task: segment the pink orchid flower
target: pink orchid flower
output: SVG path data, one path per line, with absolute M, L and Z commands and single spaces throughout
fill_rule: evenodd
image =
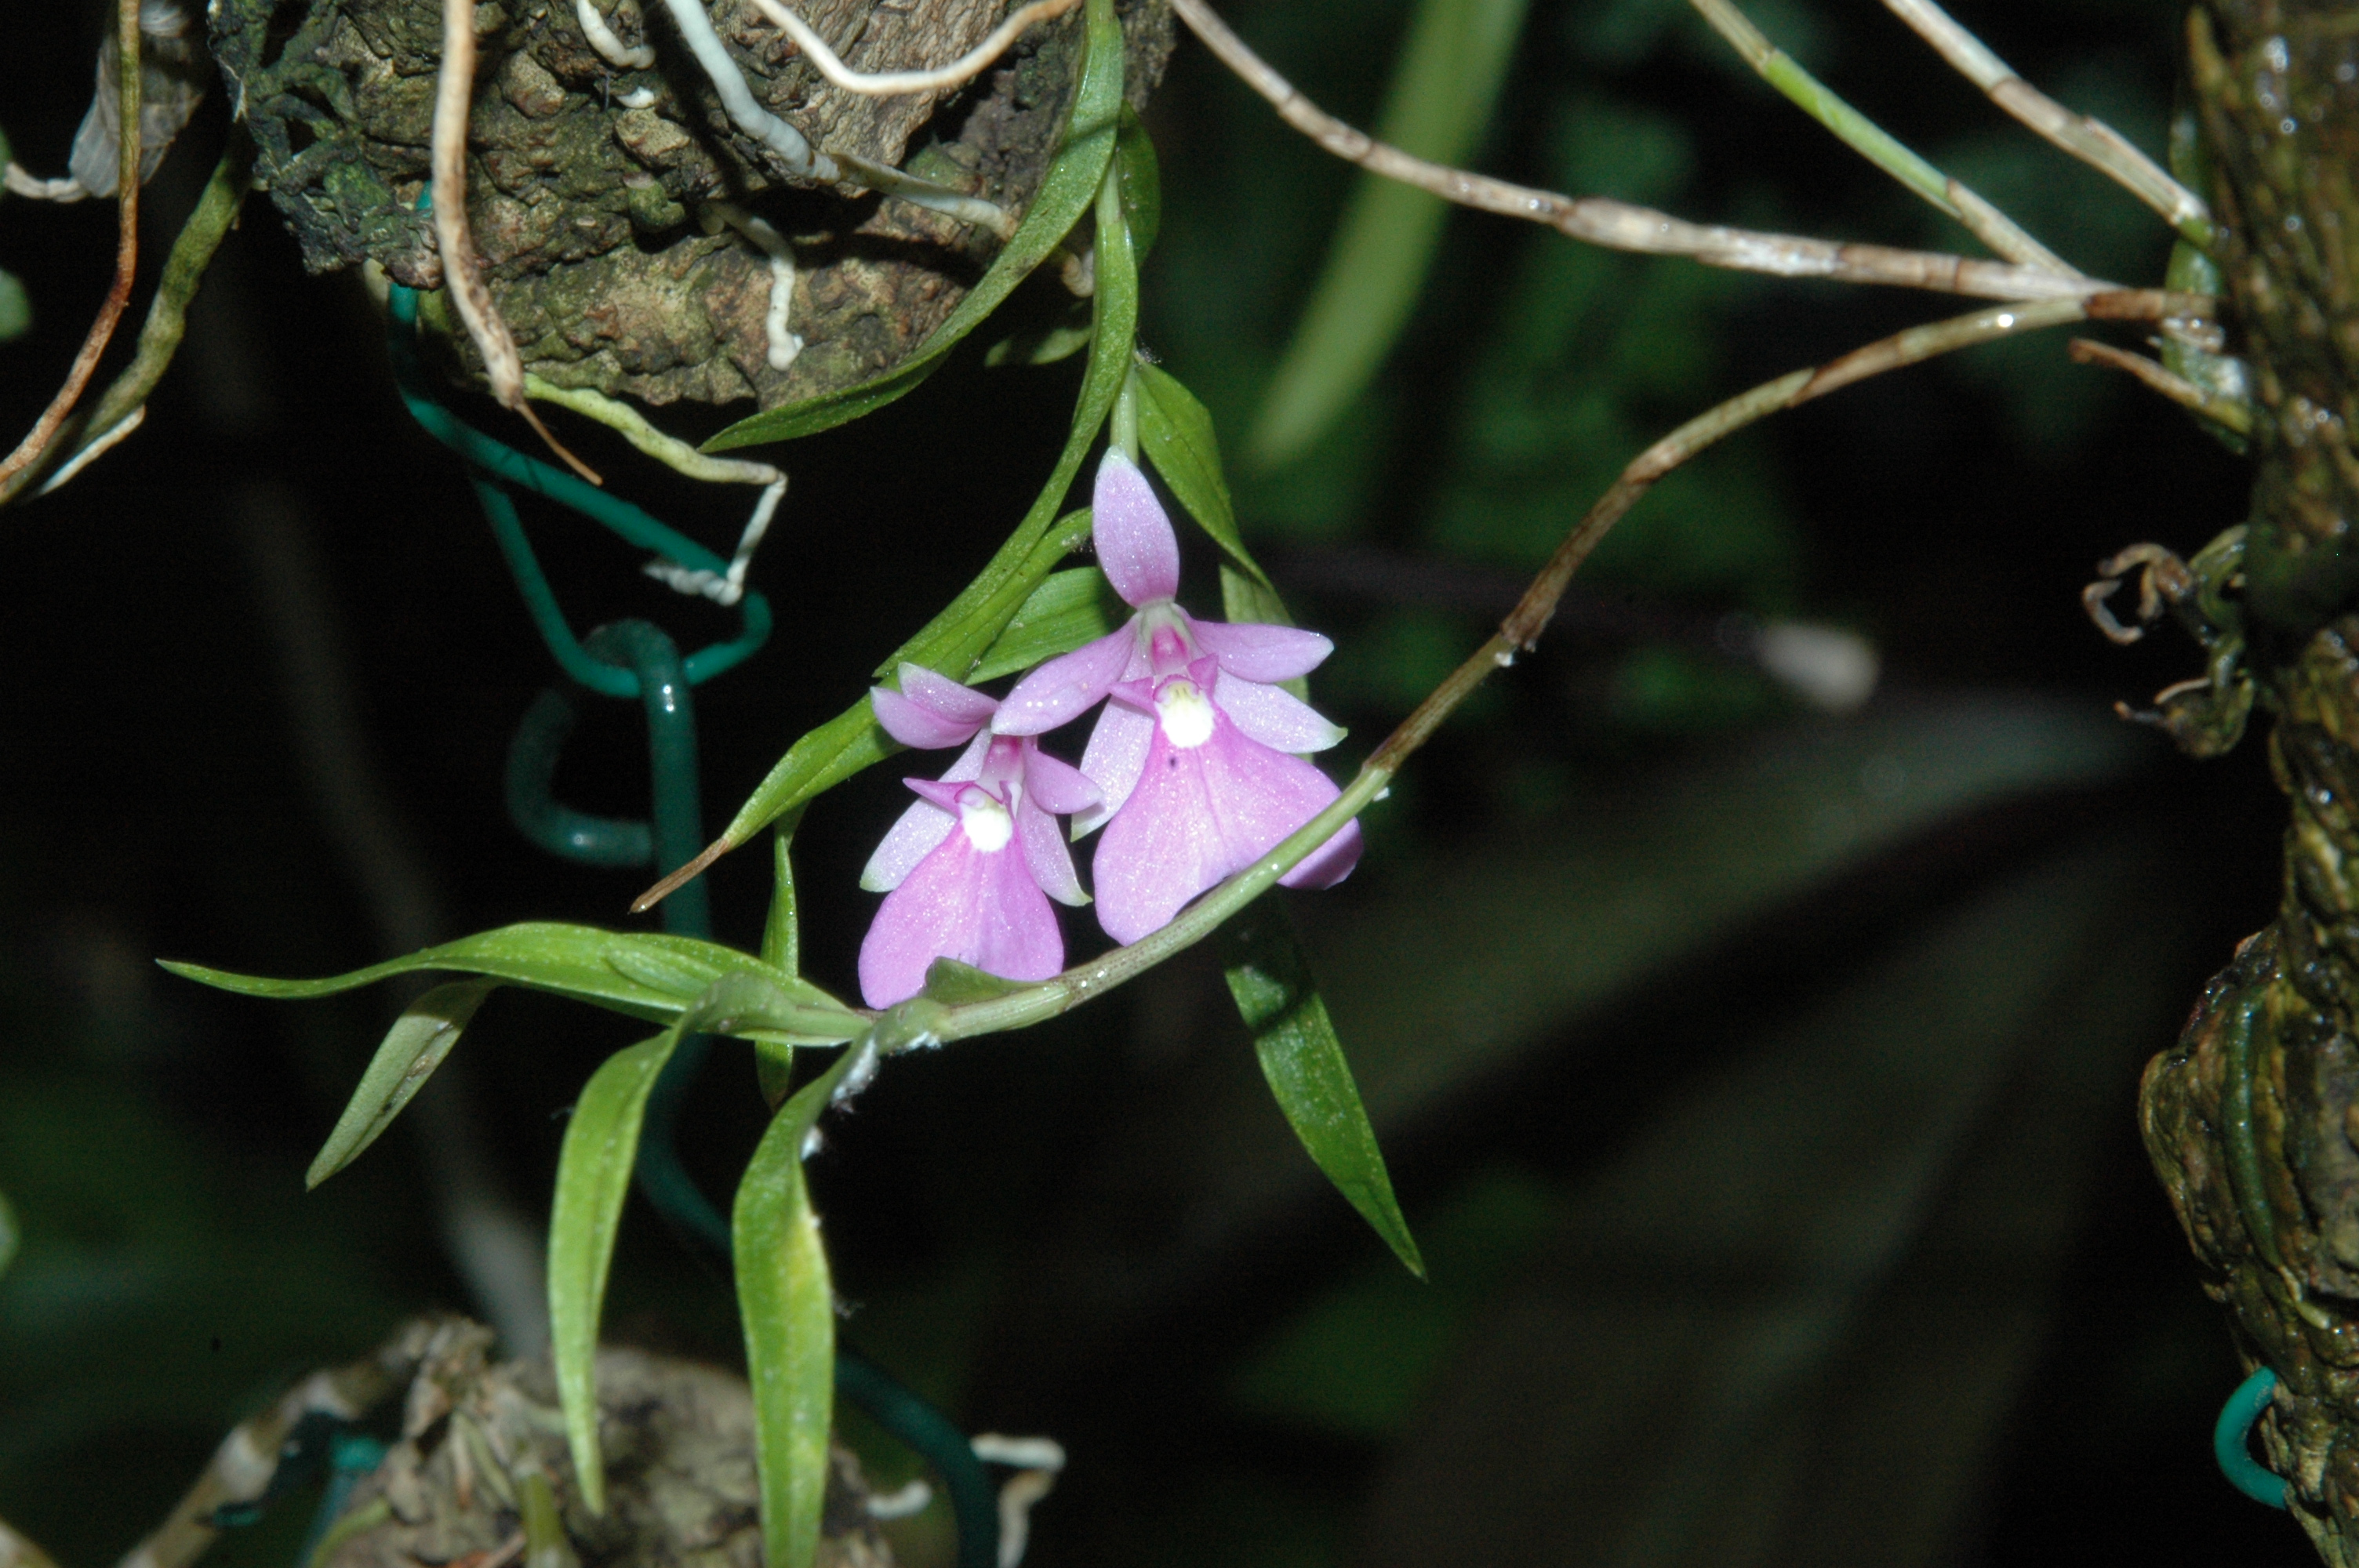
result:
M 905 780 L 919 796 L 882 840 L 863 874 L 863 888 L 888 893 L 860 949 L 859 975 L 865 1001 L 885 1008 L 919 993 L 932 960 L 946 957 L 1011 980 L 1038 980 L 1055 975 L 1064 967 L 1063 941 L 1049 898 L 1074 905 L 1086 903 L 1054 816 L 1088 808 L 1099 799 L 1097 787 L 1073 767 L 1040 752 L 1033 739 L 995 736 L 986 728 L 998 705 L 992 698 L 922 667 L 904 663 L 899 671 L 901 691 L 875 688 L 870 699 L 881 724 L 895 739 L 918 749 L 967 747 L 940 781 Z
M 1338 787 L 1298 755 L 1331 747 L 1343 732 L 1274 683 L 1307 674 L 1332 651 L 1328 638 L 1294 628 L 1199 620 L 1176 605 L 1180 550 L 1168 516 L 1136 466 L 1117 450 L 1108 450 L 1093 484 L 1093 530 L 1101 568 L 1135 614 L 1122 629 L 1027 674 L 999 707 L 991 726 L 1001 736 L 1035 736 L 1077 717 L 1110 696 L 1082 758 L 1082 771 L 1102 792 L 1100 804 L 1073 815 L 1075 836 L 1111 821 L 1093 864 L 1101 925 L 1125 945 L 1163 925 L 1188 900 L 1263 855 L 1339 795 Z M 1332 886 L 1356 864 L 1362 839 L 1351 823 L 1281 880 L 1290 886 Z

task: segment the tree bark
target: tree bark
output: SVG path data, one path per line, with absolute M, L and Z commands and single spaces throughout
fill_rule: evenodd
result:
M 948 218 L 849 189 L 799 188 L 758 144 L 737 130 L 656 0 L 602 0 L 598 8 L 625 42 L 654 46 L 654 68 L 617 70 L 589 45 L 567 0 L 482 0 L 476 14 L 479 58 L 469 136 L 469 211 L 486 280 L 531 372 L 552 383 L 659 403 L 755 400 L 765 408 L 861 382 L 895 365 L 951 310 L 995 250 L 995 242 Z M 315 272 L 373 261 L 407 286 L 440 287 L 431 223 L 415 209 L 426 183 L 441 15 L 436 0 L 216 0 L 211 40 L 232 97 L 257 142 L 256 181 L 269 190 Z M 832 86 L 747 0 L 712 0 L 715 26 L 758 100 L 823 147 L 889 163 L 1020 211 L 1052 158 L 1072 89 L 1082 30 L 1079 11 L 1029 32 L 997 66 L 956 93 L 861 97 Z M 890 70 L 943 64 L 980 41 L 1006 9 L 997 0 L 918 0 L 900 9 L 861 0 L 814 0 L 800 12 L 856 70 Z M 710 211 L 716 200 L 756 211 L 791 242 L 799 266 L 789 323 L 807 346 L 786 372 L 770 367 L 766 324 L 773 274 L 765 256 Z M 1165 0 L 1122 0 L 1129 98 L 1140 105 L 1169 56 L 1173 24 Z
M 2212 0 L 2189 16 L 2189 71 L 2214 175 L 2212 194 L 2224 230 L 2219 256 L 2254 382 L 2256 475 L 2240 567 L 2210 584 L 2215 631 L 2244 640 L 2243 658 L 2262 708 L 2277 719 L 2267 742 L 2273 773 L 2291 801 L 2280 914 L 2208 988 L 2180 1042 L 2148 1066 L 2140 1109 L 2149 1152 L 2201 1262 L 2206 1291 L 2226 1306 L 2245 1363 L 2274 1368 L 2279 1384 L 2260 1432 L 2272 1467 L 2289 1480 L 2288 1502 L 2327 1563 L 2359 1566 L 2359 812 L 2352 793 L 2359 783 L 2359 468 L 2349 440 L 2359 395 L 2359 5 L 2308 0 Z

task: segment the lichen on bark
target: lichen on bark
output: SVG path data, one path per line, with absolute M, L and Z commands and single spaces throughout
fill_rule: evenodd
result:
M 531 372 L 554 384 L 661 403 L 754 401 L 765 408 L 846 386 L 891 368 L 946 317 L 989 261 L 996 242 L 943 216 L 847 189 L 810 189 L 732 124 L 657 0 L 596 0 L 615 32 L 657 49 L 652 69 L 617 71 L 589 45 L 567 0 L 483 0 L 476 11 L 479 59 L 469 133 L 469 211 L 486 280 Z M 415 208 L 426 183 L 441 16 L 439 0 L 217 0 L 211 38 L 234 104 L 255 135 L 257 182 L 268 189 L 315 272 L 374 261 L 402 284 L 430 289 L 441 282 L 430 224 Z M 1072 90 L 1080 38 L 1079 13 L 1033 30 L 995 67 L 958 92 L 867 97 L 834 88 L 745 0 L 712 0 L 714 24 L 758 99 L 823 147 L 893 165 L 1020 211 L 1052 158 Z M 799 10 L 855 69 L 876 72 L 940 64 L 973 47 L 999 21 L 1005 0 L 919 0 L 900 9 L 858 0 L 815 0 Z M 789 239 L 799 265 L 790 320 L 806 349 L 784 373 L 770 367 L 766 324 L 772 278 L 766 259 L 710 211 L 715 201 L 753 210 Z M 1125 79 L 1133 104 L 1142 103 L 1170 53 L 1172 23 L 1166 0 L 1125 0 Z

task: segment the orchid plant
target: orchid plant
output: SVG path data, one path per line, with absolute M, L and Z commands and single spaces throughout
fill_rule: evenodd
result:
M 272 981 L 176 963 L 177 972 L 254 995 L 315 997 L 412 970 L 457 970 L 473 977 L 427 992 L 394 1025 L 310 1173 L 316 1184 L 357 1156 L 398 1115 L 497 984 L 549 989 L 658 1023 L 662 1033 L 614 1056 L 587 1084 L 567 1126 L 549 1237 L 552 1346 L 577 1476 L 592 1508 L 603 1498 L 592 1362 L 608 1271 L 650 1093 L 684 1037 L 700 1032 L 750 1041 L 777 1112 L 738 1188 L 731 1235 L 759 1433 L 764 1527 L 770 1562 L 806 1565 L 817 1548 L 832 1411 L 833 1311 L 829 1271 L 801 1170 L 824 1112 L 861 1091 L 885 1058 L 914 1047 L 1034 1023 L 1114 986 L 1209 935 L 1272 883 L 1324 888 L 1347 876 L 1362 851 L 1355 815 L 1389 774 L 1367 773 L 1346 792 L 1308 759 L 1344 738 L 1294 689 L 1333 649 L 1327 637 L 1296 627 L 1237 533 L 1210 416 L 1190 393 L 1136 351 L 1137 257 L 1157 225 L 1153 151 L 1122 102 L 1123 46 L 1112 0 L 1088 0 L 1084 59 L 1064 147 L 989 274 L 912 360 L 869 384 L 759 415 L 715 438 L 716 448 L 777 440 L 837 424 L 906 394 L 1022 276 L 1093 217 L 1092 325 L 1076 416 L 1038 501 L 974 584 L 880 666 L 881 682 L 842 714 L 796 742 L 712 848 L 642 900 L 647 905 L 766 826 L 777 825 L 777 894 L 758 952 L 679 936 L 551 925 L 512 925 L 325 981 Z M 1284 923 L 1259 922 L 1229 960 L 1230 978 L 1279 1102 L 1313 1157 L 1410 1268 L 1422 1270 L 1342 1052 Z M 858 956 L 859 1008 L 800 975 L 790 835 L 814 797 L 901 748 L 959 752 L 938 776 L 908 779 L 916 796 L 875 849 L 861 881 L 884 896 Z M 1180 606 L 1181 546 L 1147 468 L 1221 550 L 1222 620 Z M 1071 968 L 1057 905 L 1092 904 L 1109 948 Z M 1093 709 L 1100 710 L 1077 766 L 1049 749 Z M 1063 498 L 1095 452 L 1089 508 L 1064 513 Z M 1067 838 L 1098 837 L 1085 891 Z M 800 1049 L 847 1046 L 816 1075 L 799 1072 Z M 1133 612 L 1118 626 L 1099 607 L 1110 594 Z M 977 688 L 1015 676 L 1004 698 Z M 1062 567 L 1087 546 L 1096 565 Z
M 1328 888 L 1350 874 L 1363 851 L 1357 816 L 1474 687 L 1538 641 L 1575 569 L 1649 485 L 1696 451 L 1756 419 L 1865 376 L 1966 345 L 2103 313 L 2152 319 L 2189 314 L 2190 295 L 2123 289 L 2074 273 L 1943 184 L 2011 265 L 1680 225 L 1663 215 L 1441 175 L 1310 110 L 1194 0 L 1175 0 L 1190 27 L 1313 135 L 1371 168 L 1625 249 L 1679 249 L 1728 265 L 1978 292 L 2003 303 L 1887 339 L 1822 368 L 1798 370 L 1691 420 L 1640 456 L 1570 533 L 1509 617 L 1341 784 L 1310 759 L 1343 740 L 1299 687 L 1333 650 L 1328 638 L 1297 626 L 1238 532 L 1210 415 L 1137 345 L 1138 264 L 1158 224 L 1155 153 L 1123 96 L 1124 43 L 1113 0 L 1086 0 L 1083 60 L 1060 150 L 987 272 L 924 344 L 875 380 L 758 414 L 713 438 L 712 449 L 783 441 L 853 419 L 911 392 L 1030 273 L 1057 254 L 1086 249 L 1093 288 L 1079 395 L 1064 445 L 1030 508 L 968 589 L 877 665 L 878 685 L 791 745 L 713 845 L 641 898 L 642 911 L 766 828 L 775 829 L 775 894 L 756 951 L 679 936 L 554 925 L 511 925 L 326 980 L 275 981 L 176 963 L 176 972 L 250 995 L 316 997 L 417 970 L 470 976 L 426 993 L 397 1021 L 311 1170 L 314 1184 L 348 1163 L 384 1130 L 450 1051 L 488 991 L 505 983 L 553 991 L 655 1023 L 659 1033 L 613 1055 L 585 1086 L 565 1133 L 549 1233 L 549 1304 L 557 1379 L 580 1488 L 593 1509 L 604 1496 L 592 1368 L 606 1281 L 650 1094 L 685 1037 L 704 1033 L 749 1042 L 775 1114 L 738 1186 L 730 1227 L 756 1417 L 764 1530 L 771 1563 L 806 1568 L 820 1539 L 832 1410 L 834 1314 L 828 1261 L 802 1171 L 822 1119 L 901 1052 L 1031 1025 L 1083 1003 L 1211 935 L 1272 887 Z M 1313 1160 L 1411 1271 L 1422 1268 L 1336 1034 L 1282 918 L 1233 927 L 1223 966 L 1277 1100 Z M 862 885 L 885 895 L 859 951 L 857 1008 L 801 974 L 791 835 L 821 795 L 902 749 L 959 752 L 940 775 L 906 781 L 916 795 L 869 858 Z M 1156 481 L 1217 548 L 1223 619 L 1181 607 L 1181 546 Z M 1060 905 L 1090 906 L 1109 946 L 1071 963 Z M 1858 117 L 1827 95 L 1811 110 L 1850 140 Z M 1077 763 L 1049 748 L 1095 710 Z M 1094 454 L 1089 507 L 1067 511 L 1066 499 Z M 1069 845 L 1095 834 L 1086 891 Z M 1131 612 L 1116 625 L 1100 607 L 1108 592 Z M 815 1072 L 799 1053 L 842 1046 Z M 1915 170 L 1881 142 L 1870 157 Z M 1699 5 L 1729 28 L 1733 6 Z M 1002 697 L 979 687 L 1015 676 Z

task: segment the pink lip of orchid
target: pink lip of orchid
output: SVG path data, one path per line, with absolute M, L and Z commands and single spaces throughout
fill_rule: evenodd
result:
M 1087 808 L 1098 800 L 1097 788 L 1074 768 L 1041 752 L 1031 738 L 995 736 L 986 728 L 997 706 L 991 698 L 919 665 L 902 665 L 899 692 L 876 688 L 871 701 L 884 729 L 905 744 L 924 749 L 967 748 L 940 781 L 905 780 L 920 795 L 879 844 L 862 877 L 864 888 L 888 893 L 863 943 L 858 968 L 864 1000 L 872 1007 L 887 1007 L 919 992 L 930 962 L 944 956 L 1016 981 L 1046 979 L 1063 968 L 1063 941 L 1049 901 L 1086 903 L 1055 816 Z
M 1250 737 L 1219 699 L 1229 678 L 1211 655 L 1169 676 L 1116 684 L 1114 702 L 1139 714 L 1148 727 L 1148 747 L 1133 787 L 1099 843 L 1093 868 L 1101 925 L 1117 941 L 1128 945 L 1161 927 L 1190 900 L 1256 860 L 1339 796 L 1339 788 L 1315 766 Z M 1356 863 L 1363 845 L 1358 825 L 1352 821 L 1280 880 L 1284 886 L 1325 887 L 1343 880 Z
M 1165 679 L 1208 655 L 1222 673 L 1212 697 L 1240 734 L 1282 754 L 1326 750 L 1344 732 L 1273 683 L 1306 675 L 1332 652 L 1332 643 L 1318 633 L 1289 627 L 1198 620 L 1174 603 L 1180 571 L 1179 546 L 1168 516 L 1138 467 L 1115 449 L 1101 461 L 1093 487 L 1093 532 L 1100 566 L 1119 595 L 1137 611 L 1123 628 L 1069 654 L 1046 662 L 1024 677 L 1000 706 L 991 726 L 996 735 L 1038 735 L 1069 721 L 1106 697 L 1118 683 Z M 1075 838 L 1106 823 L 1124 805 L 1140 778 L 1157 727 L 1149 706 L 1108 702 L 1085 749 L 1081 769 L 1102 791 L 1102 802 L 1073 816 Z

